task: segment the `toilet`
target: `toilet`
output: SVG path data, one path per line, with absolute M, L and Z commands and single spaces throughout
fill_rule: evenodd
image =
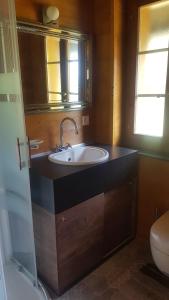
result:
M 169 277 L 169 211 L 168 211 L 164 214 L 152 225 L 150 233 L 150 242 L 152 255 L 155 263 L 158 268 L 161 272 Z

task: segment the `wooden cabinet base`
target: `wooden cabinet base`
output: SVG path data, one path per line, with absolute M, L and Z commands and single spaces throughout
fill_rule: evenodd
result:
M 101 261 L 103 253 L 102 249 L 103 245 L 104 215 L 104 194 L 100 194 L 64 212 L 56 215 L 56 230 L 57 248 L 58 264 L 59 286 L 59 290 L 62 291 L 88 272 Z
M 104 194 L 100 194 L 74 207 L 54 216 L 33 203 L 33 216 L 34 220 L 35 242 L 37 257 L 37 266 L 39 274 L 54 291 L 60 294 L 80 278 L 89 272 L 93 268 L 101 262 L 103 255 L 104 214 Z
M 54 291 L 59 295 L 76 282 L 95 267 L 100 264 L 107 255 L 115 250 L 134 236 L 135 230 L 135 222 L 136 214 L 135 209 L 136 205 L 135 192 L 135 184 L 131 183 L 127 183 L 106 193 L 98 195 L 71 208 L 65 211 L 55 215 L 49 212 L 33 203 L 33 213 L 36 251 L 37 255 L 37 266 L 39 274 Z

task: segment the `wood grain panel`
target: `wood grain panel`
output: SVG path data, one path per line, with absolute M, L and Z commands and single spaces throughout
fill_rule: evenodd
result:
M 169 208 L 169 161 L 167 161 L 141 156 L 139 164 L 139 176 L 138 199 L 138 236 L 145 238 L 149 238 L 149 234 L 151 225 L 155 222 L 157 215 L 159 216 L 166 212 Z
M 103 254 L 102 250 L 103 248 L 103 239 L 104 217 L 104 195 L 100 194 L 60 214 L 56 215 L 56 235 L 57 241 L 58 261 L 59 283 L 59 290 L 62 292 L 69 286 L 82 276 L 88 272 L 100 262 L 102 258 Z
M 128 239 L 134 238 L 136 231 L 136 187 L 135 180 L 131 181 L 133 182 L 128 182 L 106 193 L 105 194 L 105 210 L 104 233 L 104 251 L 105 255 L 109 254 L 118 246 L 123 242 Z
M 50 287 L 54 289 L 58 289 L 58 280 L 57 257 L 56 238 L 55 219 L 55 215 L 48 212 L 48 211 L 33 203 L 33 210 L 32 208 L 33 214 L 34 234 L 35 238 L 36 258 L 38 272 Z
M 102 0 L 94 0 L 94 9 L 93 7 L 94 15 L 93 27 L 94 37 L 94 67 L 93 82 L 94 98 L 93 117 L 94 137 L 97 142 L 109 143 L 117 145 L 120 141 L 121 131 L 121 100 L 122 78 L 122 22 L 124 2 L 120 0 L 116 1 L 107 0 L 103 2 Z M 97 21 L 101 19 L 101 23 Z
M 16 13 L 18 19 L 32 20 L 30 21 L 41 22 L 42 20 L 42 9 L 43 7 L 52 5 L 57 6 L 60 12 L 59 25 L 62 26 L 71 28 L 84 31 L 86 32 L 90 32 L 91 24 L 92 12 L 91 7 L 92 1 L 88 0 L 62 0 L 15 0 Z
M 94 70 L 93 79 L 93 88 L 94 96 L 93 103 L 94 101 L 93 112 L 93 121 L 94 137 L 97 142 L 109 143 L 112 144 L 112 135 L 113 113 L 112 107 L 113 101 L 112 93 L 113 75 L 113 35 L 111 23 L 112 19 L 111 9 L 112 9 L 110 0 L 104 1 L 104 6 L 102 0 L 94 0 L 94 6 L 93 10 L 94 12 L 93 29 L 94 35 L 94 39 L 93 72 Z M 99 19 L 102 22 L 98 22 Z
M 114 18 L 113 16 L 114 22 L 114 54 L 113 58 L 114 64 L 114 69 L 113 90 L 113 127 L 113 145 L 120 145 L 121 141 L 122 131 L 122 95 L 123 73 L 123 48 L 125 47 L 124 42 L 124 10 L 125 6 L 124 5 L 124 1 L 114 1 Z
M 50 287 L 59 294 L 61 293 L 73 283 L 82 277 L 100 262 L 101 262 L 103 254 L 102 249 L 103 244 L 104 210 L 104 195 L 102 194 L 90 199 L 59 214 L 51 214 L 36 204 L 33 204 L 33 215 L 37 263 L 38 272 Z
M 90 141 L 91 139 L 90 130 L 90 126 L 82 126 L 82 115 L 89 115 L 89 111 L 74 111 L 70 112 L 47 113 L 32 115 L 25 115 L 27 134 L 30 140 L 35 139 L 39 139 L 45 142 L 39 146 L 41 147 L 37 150 L 32 150 L 30 154 L 35 154 L 49 151 L 53 149 L 60 144 L 59 134 L 60 132 L 60 124 L 63 118 L 68 116 L 72 118 L 76 121 L 78 128 L 79 133 L 76 136 L 75 133 L 73 122 L 67 121 L 64 124 L 64 143 L 68 142 L 72 145 Z

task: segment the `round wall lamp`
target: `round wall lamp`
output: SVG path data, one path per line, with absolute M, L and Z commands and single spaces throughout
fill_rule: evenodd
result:
M 57 24 L 57 21 L 59 17 L 59 9 L 57 7 L 53 6 L 48 6 L 50 7 L 43 8 L 43 23 L 46 24 Z

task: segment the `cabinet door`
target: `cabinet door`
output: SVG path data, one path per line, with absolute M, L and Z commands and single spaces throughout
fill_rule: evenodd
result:
M 90 199 L 56 216 L 56 230 L 58 262 L 58 270 L 59 288 L 59 292 L 63 291 L 66 288 L 82 276 L 89 271 L 100 262 L 103 255 L 103 242 L 104 220 L 104 196 L 105 195 L 101 194 Z
M 110 253 L 114 249 L 117 247 L 124 241 L 130 237 L 134 236 L 135 230 L 135 219 L 136 215 L 135 206 L 135 182 L 129 182 L 125 184 L 106 193 L 105 194 L 105 213 L 104 236 L 104 254 L 106 255 Z

